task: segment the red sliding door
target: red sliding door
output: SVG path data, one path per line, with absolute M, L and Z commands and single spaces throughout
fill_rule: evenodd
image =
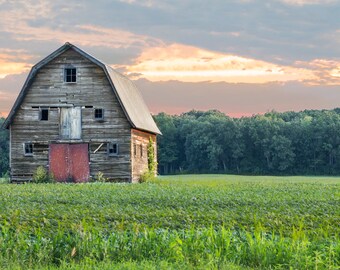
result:
M 50 144 L 49 149 L 49 164 L 50 172 L 53 173 L 55 180 L 61 182 L 87 182 L 90 174 L 89 165 L 88 144 Z

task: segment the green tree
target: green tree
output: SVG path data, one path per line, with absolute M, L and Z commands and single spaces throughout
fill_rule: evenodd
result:
M 204 172 L 211 173 L 215 172 L 263 174 L 330 174 L 335 175 L 340 174 L 340 109 L 333 110 L 307 110 L 300 112 L 291 112 L 279 113 L 274 111 L 261 115 L 233 119 L 220 112 L 213 110 L 204 112 L 198 111 L 191 111 L 178 116 L 172 116 L 164 114 L 158 115 L 163 136 L 159 141 L 159 159 L 162 164 L 171 164 L 173 172 Z
M 9 134 L 8 130 L 4 129 L 0 129 L 0 176 L 6 173 L 9 169 Z M 0 127 L 1 127 L 5 119 L 4 118 L 0 118 Z
M 159 136 L 157 140 L 158 145 L 157 149 L 158 155 L 157 153 L 159 167 L 161 173 L 167 174 L 169 173 L 173 173 L 175 169 L 175 165 L 178 160 L 178 149 L 176 141 L 178 137 L 178 132 L 174 122 L 174 117 L 171 116 L 164 113 L 161 113 L 154 117 L 157 124 L 163 135 Z

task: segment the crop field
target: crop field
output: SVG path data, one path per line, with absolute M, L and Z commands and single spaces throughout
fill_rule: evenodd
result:
M 0 184 L 0 269 L 7 269 L 340 269 L 340 178 L 314 177 L 274 177 L 218 175 L 185 175 L 179 176 L 159 177 L 156 183 L 132 184 L 92 183 L 84 184 L 28 184 L 22 185 Z

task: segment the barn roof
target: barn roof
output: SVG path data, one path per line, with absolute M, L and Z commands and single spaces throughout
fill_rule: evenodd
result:
M 157 134 L 161 134 L 161 133 L 153 119 L 144 101 L 140 92 L 134 83 L 128 78 L 118 72 L 106 64 L 80 49 L 76 46 L 67 42 L 58 49 L 32 67 L 32 68 L 24 84 L 20 93 L 3 125 L 4 128 L 8 128 L 12 121 L 17 111 L 36 75 L 39 70 L 48 63 L 69 49 L 73 49 L 87 59 L 101 67 L 105 73 L 112 87 L 112 89 L 116 95 L 121 105 L 126 116 L 133 128 L 142 130 Z

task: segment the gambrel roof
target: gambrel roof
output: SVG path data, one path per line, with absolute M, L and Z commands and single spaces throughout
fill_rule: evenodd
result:
M 11 123 L 12 122 L 17 110 L 22 102 L 38 71 L 48 63 L 69 49 L 72 49 L 90 61 L 94 63 L 103 69 L 120 104 L 126 116 L 132 127 L 141 130 L 150 132 L 156 134 L 161 134 L 161 133 L 153 119 L 144 101 L 140 92 L 134 83 L 128 78 L 118 72 L 106 64 L 93 57 L 76 46 L 67 42 L 62 46 L 51 54 L 33 66 L 26 80 L 20 93 L 3 125 L 4 128 L 8 128 Z

